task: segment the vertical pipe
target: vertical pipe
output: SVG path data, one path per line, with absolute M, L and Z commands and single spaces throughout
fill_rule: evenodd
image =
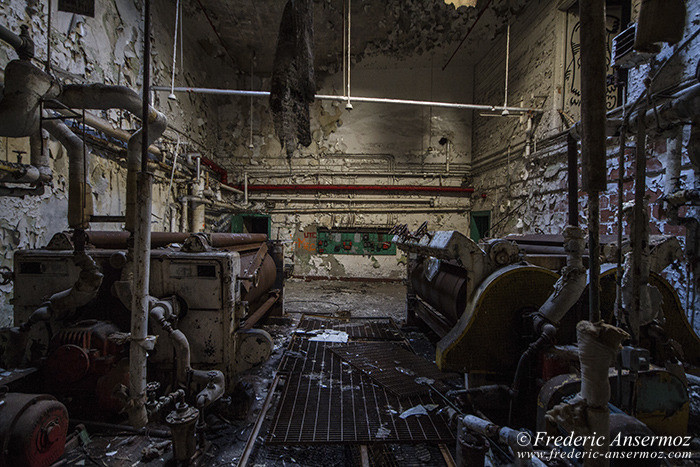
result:
M 249 201 L 248 194 L 248 176 L 247 172 L 244 172 L 244 204 L 247 205 Z
M 187 197 L 183 197 L 181 203 L 181 218 L 180 222 L 181 224 L 180 232 L 190 232 L 188 216 L 189 218 L 189 209 Z
M 47 28 L 47 55 L 45 67 L 45 71 L 47 74 L 51 74 L 51 39 L 52 17 L 52 0 L 49 0 L 48 3 Z
M 589 195 L 589 239 L 588 243 L 589 249 L 589 321 L 596 323 L 601 320 L 600 305 L 600 254 L 599 215 L 600 217 L 599 204 L 599 191 L 591 191 Z
M 505 80 L 504 103 L 504 107 L 508 107 L 508 97 L 509 75 L 509 66 L 510 44 L 510 20 L 507 26 L 507 36 L 506 53 L 505 76 Z
M 580 0 L 581 76 L 581 111 L 582 133 L 582 187 L 586 192 L 599 191 L 607 190 L 606 167 L 606 65 L 605 16 L 605 0 Z
M 620 130 L 618 160 L 618 181 L 617 185 L 618 197 L 617 209 L 618 213 L 617 241 L 618 245 L 617 260 L 616 287 L 616 315 L 619 323 L 623 322 L 625 327 L 629 325 L 629 320 L 622 299 L 622 291 L 623 263 L 624 257 L 622 248 L 624 229 L 624 185 L 625 163 L 625 155 L 627 138 L 625 125 Z
M 646 206 L 644 198 L 646 187 L 646 122 L 644 118 L 639 118 L 637 126 L 635 164 L 635 181 L 634 204 L 632 220 L 633 222 L 631 239 L 632 253 L 632 305 L 629 311 L 631 324 L 630 329 L 633 343 L 638 344 L 641 306 L 641 289 L 647 286 L 642 279 L 642 257 L 648 242 L 646 238 L 647 225 L 645 212 Z
M 148 170 L 148 154 L 149 108 L 150 104 L 149 100 L 150 90 L 150 57 L 151 51 L 150 28 L 150 0 L 144 0 L 144 48 L 143 67 L 142 122 L 142 145 L 141 172 L 146 173 Z
M 346 109 L 352 109 L 352 105 L 350 101 L 351 91 L 351 0 L 348 0 L 347 21 L 347 79 L 346 83 L 347 87 L 347 102 Z
M 579 189 L 578 184 L 578 141 L 569 133 L 567 137 L 568 161 L 568 224 L 571 226 L 578 227 L 579 223 L 579 214 L 578 193 Z
M 605 147 L 606 131 L 605 127 L 606 121 L 605 105 L 606 89 L 606 51 L 605 28 L 605 0 L 580 0 L 579 5 L 581 48 L 581 83 L 582 101 L 581 105 L 582 125 L 582 184 L 589 196 L 589 254 L 590 258 L 589 275 L 589 299 L 590 303 L 589 320 L 594 323 L 600 321 L 600 295 L 599 284 L 600 262 L 599 253 L 600 249 L 599 238 L 600 219 L 599 204 L 599 192 L 607 189 Z
M 132 287 L 131 318 L 130 363 L 130 403 L 129 418 L 132 425 L 138 429 L 148 424 L 148 416 L 145 408 L 147 375 L 147 351 L 146 347 L 148 326 L 149 298 L 152 191 L 153 177 L 147 172 L 148 152 L 149 94 L 150 66 L 150 0 L 144 0 L 144 29 L 143 34 L 144 46 L 143 69 L 143 100 L 141 171 L 137 179 L 137 215 L 134 237 L 133 251 L 134 271 Z

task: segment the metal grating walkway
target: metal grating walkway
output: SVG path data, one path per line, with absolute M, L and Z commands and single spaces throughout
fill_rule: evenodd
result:
M 301 335 L 295 335 L 280 365 L 279 371 L 285 375 L 285 382 L 280 401 L 270 427 L 267 442 L 271 444 L 322 444 L 388 442 L 453 442 L 454 436 L 448 425 L 446 416 L 435 409 L 427 415 L 399 418 L 402 412 L 419 404 L 442 406 L 441 401 L 428 394 L 400 398 L 390 392 L 334 354 L 330 349 L 341 344 L 309 341 Z
M 441 381 L 456 378 L 456 374 L 443 372 L 433 363 L 401 347 L 389 342 L 370 342 L 338 346 L 332 349 L 333 353 L 349 363 L 395 395 L 400 396 L 408 396 L 429 393 L 431 384 L 435 389 L 445 393 L 447 389 Z
M 355 319 L 348 321 L 335 319 L 333 320 L 312 318 L 303 316 L 298 326 L 298 331 L 309 332 L 324 329 L 328 329 L 346 332 L 350 338 L 355 339 L 386 340 L 404 340 L 403 336 L 392 319 Z

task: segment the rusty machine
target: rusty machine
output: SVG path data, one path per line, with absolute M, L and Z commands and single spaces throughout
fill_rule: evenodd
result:
M 156 336 L 148 360 L 151 378 L 164 386 L 176 387 L 189 376 L 177 374 L 196 368 L 205 371 L 219 370 L 224 379 L 215 383 L 231 389 L 236 383 L 236 374 L 268 359 L 273 339 L 265 332 L 253 326 L 268 314 L 281 314 L 283 281 L 281 245 L 268 241 L 265 234 L 194 234 L 153 232 L 152 239 L 150 289 L 154 296 L 166 299 L 172 305 L 166 309 L 152 307 L 149 335 Z M 124 358 L 129 353 L 125 333 L 129 330 L 130 315 L 120 299 L 121 274 L 126 262 L 126 244 L 129 233 L 88 231 L 84 261 L 90 263 L 90 269 L 77 265 L 71 237 L 64 233 L 56 234 L 44 249 L 18 251 L 15 255 L 15 328 L 11 337 L 13 349 L 6 348 L 6 357 L 25 365 L 38 366 L 45 375 L 46 392 L 83 398 L 91 403 L 80 407 L 100 409 L 100 413 L 118 413 L 122 408 L 117 391 L 118 386 L 129 380 Z M 46 308 L 63 309 L 66 296 L 54 292 L 69 289 L 88 274 L 103 276 L 96 292 L 86 304 L 71 309 L 70 313 L 55 313 L 47 320 Z
M 273 341 L 267 332 L 253 327 L 269 314 L 282 314 L 283 274 L 283 253 L 281 244 L 268 241 L 265 234 L 194 234 L 153 232 L 152 237 L 150 291 L 170 306 L 156 305 L 151 308 L 149 331 L 151 344 L 148 361 L 148 409 L 153 412 L 164 409 L 169 401 L 187 410 L 206 408 L 237 385 L 237 374 L 269 358 Z M 65 439 L 68 426 L 66 406 L 73 417 L 118 421 L 128 402 L 124 393 L 129 383 L 129 336 L 130 314 L 121 297 L 122 271 L 126 264 L 128 232 L 88 231 L 83 253 L 76 253 L 72 237 L 67 233 L 56 234 L 45 248 L 16 251 L 14 271 L 14 305 L 16 326 L 3 334 L 4 368 L 25 368 L 25 381 L 16 385 L 54 396 L 57 400 L 43 398 L 38 406 L 54 412 L 55 435 L 36 434 L 48 447 Z M 192 428 L 187 418 L 176 411 L 167 416 L 174 434 L 181 424 L 185 430 Z
M 588 305 L 587 248 L 582 229 L 568 226 L 563 236 L 516 236 L 486 240 L 478 244 L 456 231 L 429 232 L 425 224 L 414 233 L 405 226 L 394 228 L 394 242 L 408 255 L 407 288 L 407 324 L 427 326 L 437 337 L 436 363 L 441 369 L 465 374 L 465 389 L 453 394 L 467 413 L 486 414 L 494 424 L 558 433 L 569 428 L 552 410 L 581 390 L 580 350 L 576 345 L 577 323 L 585 318 Z M 618 355 L 609 376 L 612 393 L 611 401 L 617 412 L 611 421 L 611 430 L 635 430 L 642 421 L 643 432 L 681 435 L 687 432 L 689 412 L 686 372 L 691 373 L 700 360 L 700 340 L 690 327 L 675 289 L 658 273 L 678 255 L 675 237 L 657 240 L 656 268 L 651 270 L 649 283 L 661 296 L 659 317 L 643 326 L 639 342 L 626 344 Z M 604 321 L 615 322 L 616 267 L 603 264 L 601 276 L 601 311 Z M 472 435 L 480 431 L 478 424 L 471 425 Z
M 17 251 L 14 255 L 14 271 L 2 271 L 3 285 L 14 280 L 14 327 L 0 331 L 1 386 L 0 403 L 0 465 L 50 465 L 64 453 L 69 417 L 121 423 L 127 413 L 130 425 L 137 430 L 156 420 L 170 426 L 175 460 L 185 464 L 194 456 L 195 427 L 202 414 L 235 388 L 238 373 L 268 358 L 273 339 L 254 325 L 267 315 L 282 313 L 283 285 L 282 245 L 268 241 L 267 235 L 245 234 L 151 232 L 153 177 L 150 157 L 152 146 L 167 129 L 167 117 L 149 104 L 147 85 L 141 95 L 124 86 L 68 83 L 33 65 L 34 43 L 24 24 L 19 35 L 0 25 L 0 39 L 12 46 L 19 57 L 6 65 L 3 90 L 0 94 L 0 137 L 31 138 L 31 163 L 3 167 L 1 196 L 40 196 L 53 177 L 47 144 L 43 142 L 47 132 L 65 147 L 68 158 L 68 232 L 57 233 L 45 248 Z M 91 231 L 89 223 L 101 220 L 93 212 L 91 188 L 87 181 L 90 146 L 63 121 L 85 114 L 85 110 L 121 109 L 139 117 L 143 126 L 126 137 L 126 197 L 123 231 Z M 202 230 L 205 199 L 196 192 L 192 231 Z M 92 115 L 89 125 L 109 132 L 111 125 Z M 204 184 L 198 166 L 189 188 Z M 146 40 L 144 70 L 149 70 L 150 51 Z M 146 30 L 151 17 L 145 8 Z

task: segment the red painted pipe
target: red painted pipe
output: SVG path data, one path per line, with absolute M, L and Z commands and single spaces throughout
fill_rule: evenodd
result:
M 390 192 L 421 192 L 444 193 L 469 194 L 474 193 L 474 188 L 468 187 L 467 188 L 451 186 L 426 186 L 404 185 L 248 185 L 248 191 L 266 192 L 275 191 L 305 191 L 328 192 L 342 191 L 357 192 L 377 191 Z M 237 186 L 236 189 L 243 190 L 244 186 Z
M 210 159 L 205 157 L 201 157 L 201 164 L 209 168 L 216 173 L 219 177 L 219 181 L 223 184 L 228 185 L 228 174 L 226 170 L 222 167 Z

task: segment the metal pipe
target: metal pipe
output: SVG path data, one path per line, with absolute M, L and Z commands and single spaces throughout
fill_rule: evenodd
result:
M 669 101 L 649 109 L 638 110 L 631 114 L 626 129 L 630 132 L 636 131 L 639 120 L 645 120 L 647 128 L 657 126 L 664 128 L 694 120 L 700 111 L 700 84 L 694 84 L 668 97 L 664 95 L 658 95 L 659 99 L 666 97 Z M 622 119 L 608 119 L 606 127 L 608 136 L 613 136 L 624 123 Z M 580 139 L 582 135 L 581 129 L 582 121 L 578 121 L 570 130 L 574 136 Z M 627 109 L 629 106 L 619 107 L 608 112 L 608 116 Z
M 351 91 L 351 28 L 352 24 L 351 20 L 352 16 L 351 7 L 351 0 L 348 0 L 347 15 L 347 45 L 346 49 L 347 55 L 347 65 L 346 69 L 347 75 L 346 83 L 347 87 L 347 100 L 346 109 L 350 110 L 352 109 L 352 105 L 350 101 Z
M 32 165 L 21 164 L 4 161 L 0 161 L 0 183 L 36 183 L 40 178 L 40 173 L 38 169 Z
M 629 323 L 628 310 L 625 309 L 623 302 L 622 282 L 624 271 L 623 267 L 624 259 L 623 248 L 622 248 L 624 232 L 624 192 L 625 155 L 627 140 L 626 128 L 623 126 L 620 130 L 618 160 L 618 178 L 617 182 L 618 200 L 617 207 L 618 211 L 617 242 L 618 249 L 617 254 L 616 283 L 616 314 L 618 323 L 623 323 L 626 327 Z
M 180 199 L 181 207 L 180 211 L 181 215 L 180 224 L 180 228 L 181 232 L 187 232 L 189 229 L 189 209 L 188 200 L 185 198 Z
M 605 111 L 606 79 L 605 0 L 583 0 L 579 3 L 581 46 L 581 118 L 583 134 L 582 154 L 583 184 L 583 189 L 591 193 L 607 190 L 606 169 L 606 116 Z
M 36 67 L 30 61 L 22 60 L 14 60 L 6 65 L 3 93 L 0 102 L 0 136 L 13 137 L 27 137 L 37 133 L 40 129 L 40 109 L 42 100 L 56 98 L 60 92 L 60 85 L 53 78 Z
M 68 155 L 69 169 L 68 204 L 68 223 L 70 228 L 77 229 L 87 229 L 92 212 L 92 195 L 90 185 L 86 183 L 86 175 L 87 159 L 89 152 L 82 139 L 70 130 L 61 120 L 53 119 L 45 119 L 44 125 L 51 135 L 59 141 L 66 149 Z
M 533 108 L 511 107 L 456 103 L 425 101 L 400 99 L 384 98 L 359 97 L 353 96 L 351 101 L 358 102 L 388 104 L 421 106 L 470 110 L 487 111 L 506 111 L 510 113 L 543 113 L 545 110 Z M 175 87 L 173 92 L 181 92 L 205 94 L 226 95 L 252 97 L 269 97 L 270 93 L 266 91 L 253 91 L 189 87 Z M 318 94 L 314 97 L 318 100 L 324 100 L 344 102 L 349 102 L 348 96 L 326 95 Z M 171 92 L 170 87 L 160 86 L 152 86 L 153 91 L 162 91 Z
M 40 174 L 39 179 L 40 182 L 50 182 L 53 178 L 50 165 L 50 159 L 48 143 L 49 139 L 49 134 L 44 128 L 42 130 L 30 136 L 30 161 L 32 166 L 36 167 Z
M 70 421 L 71 425 L 83 425 L 96 431 L 102 430 L 115 431 L 127 433 L 131 433 L 150 437 L 166 439 L 170 439 L 172 435 L 170 430 L 163 430 L 144 428 L 137 429 L 127 425 L 122 425 L 86 420 L 82 420 L 71 418 Z
M 242 191 L 232 187 L 226 184 L 222 183 L 220 183 L 219 186 L 222 190 L 228 191 L 232 193 L 239 194 L 244 194 Z
M 515 466 L 529 465 L 544 466 L 545 464 L 539 461 L 538 457 L 532 454 L 533 448 L 530 438 L 522 436 L 522 432 L 517 431 L 507 427 L 503 427 L 496 425 L 491 422 L 472 415 L 465 415 L 459 420 L 466 429 L 490 438 L 495 438 L 507 445 L 512 449 L 515 455 Z
M 579 189 L 578 184 L 578 143 L 574 137 L 569 133 L 567 136 L 568 162 L 568 224 L 571 226 L 578 227 L 579 223 L 579 214 L 578 193 Z
M 573 417 L 574 431 L 585 431 L 589 433 L 594 433 L 604 438 L 603 442 L 586 444 L 583 449 L 587 455 L 584 462 L 584 466 L 601 466 L 610 465 L 605 456 L 609 449 L 610 432 L 609 413 L 609 404 L 611 392 L 609 380 L 609 368 L 620 347 L 621 342 L 630 336 L 621 329 L 605 323 L 593 323 L 586 321 L 580 321 L 576 326 L 581 372 L 581 386 L 580 395 L 584 403 L 581 415 Z
M 259 179 L 282 178 L 307 177 L 368 177 L 377 178 L 381 177 L 400 178 L 439 178 L 443 179 L 450 178 L 460 179 L 470 174 L 470 170 L 463 170 L 455 171 L 452 164 L 450 173 L 426 172 L 422 172 L 418 169 L 412 172 L 385 172 L 363 171 L 342 172 L 336 171 L 310 171 L 305 168 L 299 167 L 295 173 L 285 172 L 273 172 L 257 173 L 249 172 L 249 178 Z
M 133 135 L 126 131 L 114 127 L 107 121 L 89 112 L 85 112 L 85 124 L 90 127 L 118 140 L 127 143 Z M 75 113 L 65 109 L 55 109 L 56 112 L 64 116 L 74 117 Z M 162 154 L 160 149 L 153 145 L 149 146 L 149 152 L 154 155 L 159 156 Z
M 129 358 L 129 407 L 128 412 L 130 423 L 136 428 L 140 428 L 148 424 L 148 416 L 145 404 L 146 400 L 148 341 L 148 316 L 151 302 L 149 294 L 151 238 L 152 194 L 153 175 L 148 170 L 149 123 L 151 116 L 149 101 L 150 69 L 150 0 L 144 0 L 143 57 L 143 83 L 141 112 L 135 111 L 136 115 L 142 114 L 142 127 L 132 139 L 141 137 L 141 146 L 129 143 L 134 150 L 129 153 L 127 183 L 127 197 L 129 192 L 129 179 L 136 181 L 130 188 L 135 188 L 135 203 L 129 212 L 129 202 L 127 198 L 127 229 L 133 233 L 134 243 L 130 251 L 133 264 L 133 278 L 131 282 L 132 295 L 131 300 L 131 334 Z M 165 129 L 166 124 L 154 132 L 158 138 Z M 141 162 L 139 173 L 138 162 L 139 157 Z
M 34 43 L 29 33 L 29 27 L 23 23 L 20 27 L 21 32 L 20 32 L 19 36 L 15 34 L 10 30 L 4 27 L 0 26 L 0 38 L 12 46 L 15 51 L 19 56 L 20 60 L 28 62 L 35 57 Z
M 248 174 L 246 171 L 244 174 L 244 203 L 246 206 L 249 202 L 249 196 L 248 191 L 249 187 L 248 182 Z
M 293 198 L 287 197 L 270 196 L 266 197 L 250 197 L 249 201 L 258 201 L 263 202 L 268 201 L 277 202 L 300 203 L 380 203 L 385 203 L 389 202 L 394 203 L 432 204 L 436 201 L 432 198 L 423 198 L 419 199 L 409 198 L 389 198 L 385 197 L 371 198 L 307 198 L 295 196 Z
M 582 148 L 583 189 L 589 193 L 589 213 L 588 217 L 589 245 L 590 306 L 589 313 L 589 320 L 597 323 L 600 319 L 600 294 L 599 285 L 600 263 L 599 253 L 600 249 L 599 238 L 600 220 L 599 213 L 599 192 L 607 190 L 606 169 L 606 115 L 605 110 L 606 88 L 605 0 L 580 0 L 579 7 L 581 46 L 581 95 L 582 99 L 581 108 L 583 137 Z
M 589 217 L 588 222 L 589 240 L 588 239 L 589 248 L 589 321 L 596 323 L 601 320 L 600 303 L 600 224 L 599 191 L 591 191 L 589 194 Z
M 20 48 L 22 44 L 22 40 L 19 35 L 15 34 L 9 29 L 1 25 L 0 26 L 0 40 L 2 40 L 12 47 L 12 48 L 16 50 Z
M 247 318 L 245 322 L 241 327 L 242 330 L 248 330 L 252 329 L 276 302 L 279 298 L 279 291 L 271 295 L 266 301 Z
M 136 429 L 144 426 L 149 422 L 145 405 L 147 376 L 146 367 L 148 347 L 147 343 L 148 327 L 150 264 L 152 197 L 153 174 L 143 171 L 138 174 L 137 183 L 137 203 L 138 207 L 133 247 L 129 256 L 133 258 L 133 278 L 131 282 L 132 295 L 131 300 L 131 337 L 129 357 L 130 381 L 130 400 L 129 420 Z
M 137 116 L 143 116 L 143 99 L 134 91 L 124 86 L 114 86 L 99 84 L 65 86 L 58 100 L 64 105 L 73 109 L 124 109 Z M 127 174 L 126 229 L 131 232 L 135 230 L 136 214 L 136 174 L 143 168 L 142 153 L 141 147 L 144 143 L 143 135 L 144 131 L 142 127 L 130 136 L 127 146 Z M 159 138 L 167 128 L 167 120 L 165 116 L 149 105 L 145 124 L 153 127 L 148 133 L 148 146 Z
M 205 388 L 196 395 L 196 404 L 198 408 L 205 408 L 224 394 L 225 378 L 222 372 L 217 370 L 210 371 L 194 370 L 191 365 L 191 350 L 189 342 L 185 334 L 180 329 L 174 329 L 166 318 L 166 314 L 170 308 L 170 304 L 165 301 L 156 301 L 150 300 L 154 302 L 150 309 L 150 316 L 169 336 L 176 354 L 176 377 L 179 385 L 189 391 L 190 378 L 194 383 L 206 384 Z
M 632 221 L 631 241 L 632 253 L 632 299 L 630 313 L 630 331 L 633 343 L 637 343 L 639 339 L 641 312 L 641 291 L 647 285 L 643 278 L 643 255 L 648 246 L 648 239 L 645 234 L 648 230 L 647 217 L 645 212 L 646 206 L 645 200 L 646 184 L 646 122 L 641 118 L 637 126 L 635 164 L 635 180 L 634 203 Z
M 277 214 L 305 214 L 328 213 L 418 213 L 463 213 L 469 211 L 468 207 L 464 206 L 458 207 L 453 207 L 432 208 L 428 207 L 399 207 L 373 208 L 351 207 L 353 208 L 329 208 L 307 209 L 294 209 L 290 208 L 276 209 L 272 209 L 271 212 Z
M 92 230 L 86 232 L 89 244 L 97 248 L 108 249 L 125 249 L 130 235 L 129 232 L 119 231 L 96 231 Z M 268 238 L 266 234 L 256 234 L 212 233 L 208 235 L 210 239 L 210 245 L 214 248 L 224 248 L 242 245 L 265 242 Z M 162 248 L 175 243 L 182 244 L 192 234 L 184 232 L 151 232 L 151 248 Z
M 586 270 L 584 266 L 582 257 L 585 250 L 584 230 L 578 227 L 569 226 L 564 229 L 564 249 L 567 255 L 567 265 L 563 270 L 560 278 L 555 285 L 555 290 L 545 303 L 540 308 L 538 314 L 545 318 L 548 322 L 558 325 L 569 310 L 579 299 L 587 284 L 586 277 Z
M 454 186 L 429 186 L 407 185 L 323 185 L 315 184 L 311 185 L 285 184 L 279 184 L 277 185 L 248 185 L 248 191 L 266 192 L 267 191 L 291 191 L 295 192 L 310 191 L 322 192 L 337 191 L 362 192 L 372 191 L 387 192 L 428 192 L 443 193 L 466 194 L 474 193 L 475 189 L 470 187 L 466 188 Z

